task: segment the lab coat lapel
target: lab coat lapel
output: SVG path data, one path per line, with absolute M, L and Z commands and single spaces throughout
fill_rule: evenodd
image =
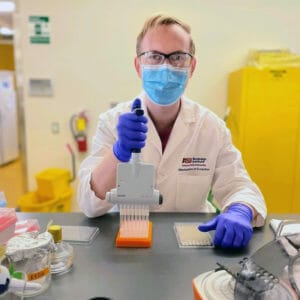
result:
M 148 130 L 147 135 L 146 146 L 148 143 L 147 149 L 142 150 L 143 153 L 144 151 L 144 155 L 151 160 L 150 158 L 154 159 L 155 161 L 160 159 L 162 155 L 162 148 L 160 139 L 155 127 L 149 115 L 148 114 L 147 109 L 144 102 L 145 97 L 145 93 L 143 91 L 139 96 L 140 99 L 143 99 L 142 106 L 145 115 L 148 119 Z M 157 151 L 156 155 L 154 155 L 153 151 Z M 156 157 L 156 159 L 153 158 Z
M 147 140 L 149 140 L 149 144 L 154 147 L 154 149 L 158 152 L 161 157 L 162 153 L 162 147 L 160 138 L 154 125 L 150 117 L 148 115 L 148 127 Z M 152 148 L 151 151 L 153 150 Z
M 180 112 L 175 122 L 172 130 L 167 144 L 163 155 L 163 160 L 168 160 L 168 158 L 176 153 L 176 150 L 179 144 L 183 142 L 183 141 L 186 137 L 188 133 L 188 126 L 185 119 L 186 114 L 185 113 L 185 109 L 183 104 Z

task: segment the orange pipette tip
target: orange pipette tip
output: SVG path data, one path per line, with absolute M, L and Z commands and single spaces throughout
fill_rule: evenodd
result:
M 152 243 L 152 223 L 153 222 L 149 221 L 148 232 L 148 236 L 146 237 L 121 237 L 120 234 L 120 229 L 118 232 L 116 240 L 116 247 L 138 248 L 147 248 L 151 247 Z

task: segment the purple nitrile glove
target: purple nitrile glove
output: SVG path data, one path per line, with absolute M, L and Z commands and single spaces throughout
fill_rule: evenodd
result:
M 144 147 L 146 142 L 147 125 L 147 118 L 143 115 L 137 115 L 134 110 L 141 107 L 141 99 L 135 99 L 132 105 L 132 112 L 124 113 L 119 116 L 119 121 L 117 126 L 118 138 L 113 147 L 113 151 L 117 159 L 123 162 L 127 162 L 130 160 L 131 156 L 132 149 L 140 149 Z
M 214 246 L 219 246 L 223 248 L 241 248 L 246 246 L 250 240 L 252 236 L 253 232 L 252 223 L 252 212 L 251 208 L 247 206 L 240 203 L 235 203 L 230 206 L 224 213 L 222 213 L 210 221 L 204 224 L 199 225 L 198 228 L 201 231 L 206 232 L 211 230 L 215 230 L 214 241 Z

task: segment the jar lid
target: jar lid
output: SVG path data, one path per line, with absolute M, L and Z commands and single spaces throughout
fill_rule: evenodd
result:
M 55 243 L 57 243 L 61 241 L 62 239 L 62 227 L 59 225 L 50 225 L 48 228 L 48 232 L 52 235 Z
M 32 258 L 35 254 L 40 253 L 49 252 L 54 249 L 54 245 L 52 236 L 50 233 L 46 232 L 39 234 L 36 232 L 28 232 L 19 235 L 12 238 L 7 242 L 6 249 L 6 256 L 10 258 L 15 262 L 24 259 Z

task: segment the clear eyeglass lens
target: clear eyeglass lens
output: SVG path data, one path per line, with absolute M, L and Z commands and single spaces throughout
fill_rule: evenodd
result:
M 146 61 L 150 64 L 156 65 L 158 64 L 162 64 L 164 60 L 164 56 L 162 54 L 156 53 L 146 53 L 145 55 Z
M 189 57 L 187 54 L 181 53 L 176 53 L 178 54 L 174 54 L 169 57 L 169 60 L 172 64 L 177 65 L 184 65 L 186 61 Z

